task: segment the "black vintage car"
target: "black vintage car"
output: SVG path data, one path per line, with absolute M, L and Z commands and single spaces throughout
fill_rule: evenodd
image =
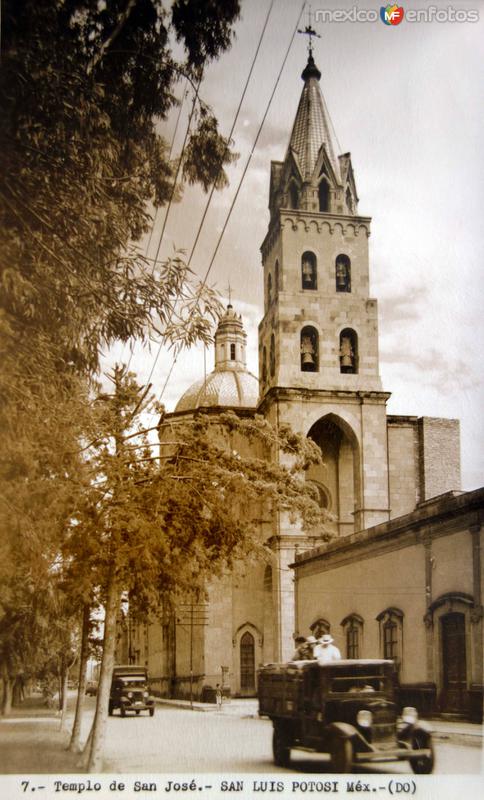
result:
M 350 773 L 353 767 L 364 762 L 407 760 L 415 773 L 426 774 L 432 772 L 434 761 L 431 733 L 418 719 L 416 708 L 404 708 L 402 715 L 398 716 L 395 692 L 397 684 L 394 663 L 387 660 L 342 660 L 323 665 L 315 661 L 297 661 L 286 664 L 273 664 L 260 668 L 258 677 L 259 715 L 270 717 L 273 722 L 273 751 L 275 763 L 280 766 L 289 766 L 291 748 L 301 748 L 330 754 L 334 772 Z
M 145 667 L 133 665 L 120 665 L 113 668 L 112 679 L 109 702 L 109 715 L 112 715 L 115 709 L 118 707 L 123 718 L 129 710 L 137 714 L 146 709 L 151 717 L 155 713 L 155 702 L 149 691 L 147 671 Z

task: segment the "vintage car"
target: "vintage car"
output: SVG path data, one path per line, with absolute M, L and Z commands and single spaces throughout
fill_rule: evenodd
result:
M 291 748 L 300 748 L 330 754 L 333 771 L 340 773 L 350 772 L 354 767 L 365 762 L 378 762 L 396 760 L 408 760 L 415 773 L 426 774 L 432 772 L 434 761 L 431 733 L 424 724 L 419 722 L 417 710 L 412 707 L 403 708 L 402 716 L 398 715 L 396 696 L 397 683 L 395 666 L 391 660 L 342 660 L 322 665 L 313 660 L 268 665 L 259 669 L 258 680 L 259 714 L 273 720 L 273 754 L 276 765 L 289 766 Z
M 112 715 L 115 709 L 119 707 L 121 716 L 124 717 L 129 710 L 138 714 L 146 709 L 152 717 L 155 711 L 155 702 L 149 691 L 147 671 L 145 667 L 133 665 L 118 665 L 113 668 L 112 679 L 109 702 L 109 715 Z
M 96 696 L 98 689 L 98 681 L 94 680 L 89 680 L 91 681 L 87 681 L 85 691 L 86 695 L 91 696 Z

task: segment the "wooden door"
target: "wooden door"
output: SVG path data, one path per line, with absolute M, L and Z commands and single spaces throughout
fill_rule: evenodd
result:
M 453 612 L 441 617 L 443 674 L 442 711 L 454 713 L 463 713 L 465 709 L 465 701 L 467 685 L 466 680 L 466 651 L 465 618 L 463 613 Z

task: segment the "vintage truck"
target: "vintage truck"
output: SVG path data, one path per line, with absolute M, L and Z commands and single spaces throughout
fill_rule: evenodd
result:
M 346 774 L 363 762 L 407 760 L 415 773 L 426 774 L 432 772 L 434 761 L 431 732 L 424 723 L 419 723 L 417 709 L 407 706 L 399 717 L 396 699 L 397 682 L 394 662 L 387 660 L 366 659 L 362 660 L 344 660 L 321 664 L 314 660 L 265 665 L 258 672 L 259 715 L 270 717 L 273 723 L 273 752 L 275 765 L 289 766 L 291 748 L 300 748 L 330 754 L 333 771 Z
M 151 717 L 155 712 L 155 701 L 149 690 L 148 675 L 145 667 L 134 665 L 116 665 L 113 669 L 109 703 L 109 715 L 113 715 L 114 709 L 119 708 L 121 717 L 125 717 L 127 712 L 133 712 L 137 715 L 146 709 Z

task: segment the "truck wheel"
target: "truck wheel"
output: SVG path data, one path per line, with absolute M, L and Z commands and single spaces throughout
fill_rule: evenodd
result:
M 112 703 L 109 703 L 108 710 L 109 717 L 113 715 L 113 707 Z
M 155 708 L 154 707 L 150 707 L 149 712 L 150 717 L 153 717 L 155 712 Z
M 121 704 L 120 709 L 120 713 L 121 717 L 125 717 L 126 715 L 126 710 L 123 704 L 122 706 Z
M 342 737 L 335 737 L 332 742 L 331 751 L 331 762 L 334 772 L 341 774 L 349 773 L 352 771 L 353 761 L 353 747 L 351 739 Z
M 273 751 L 274 763 L 278 766 L 287 767 L 290 762 L 290 739 L 282 725 L 274 725 L 273 738 Z
M 412 736 L 411 742 L 413 750 L 426 749 L 430 749 L 430 756 L 426 756 L 410 759 L 412 769 L 415 774 L 429 774 L 433 771 L 434 763 L 434 754 L 431 740 L 427 734 L 421 731 L 415 731 Z

